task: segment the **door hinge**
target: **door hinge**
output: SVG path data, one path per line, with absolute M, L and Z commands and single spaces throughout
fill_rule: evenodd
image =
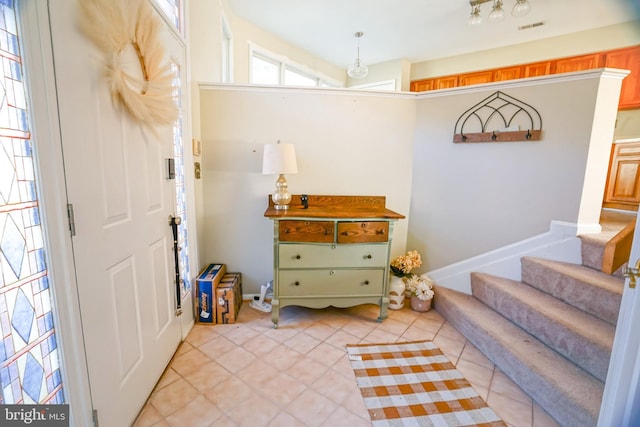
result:
M 95 409 L 93 409 L 92 412 L 93 426 L 95 427 L 99 427 L 98 416 L 98 411 Z
M 72 237 L 76 235 L 75 224 L 74 214 L 73 205 L 71 204 L 67 204 L 67 212 L 69 224 L 69 229 Z

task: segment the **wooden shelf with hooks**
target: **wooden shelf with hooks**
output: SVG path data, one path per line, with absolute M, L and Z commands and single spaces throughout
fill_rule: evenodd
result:
M 455 134 L 454 137 L 454 142 L 459 143 L 488 142 L 504 142 L 527 141 L 537 141 L 541 140 L 542 132 L 541 130 L 527 130 L 523 131 L 490 132 Z

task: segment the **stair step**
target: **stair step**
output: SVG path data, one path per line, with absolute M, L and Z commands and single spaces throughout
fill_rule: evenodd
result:
M 565 427 L 575 427 L 596 426 L 604 387 L 604 383 L 578 367 L 534 337 L 509 321 L 472 296 L 442 287 L 437 287 L 434 302 L 435 309 L 441 314 L 501 370 L 515 382 L 549 414 Z
M 624 280 L 580 265 L 531 257 L 523 257 L 521 261 L 522 265 L 522 281 L 527 284 L 614 325 L 617 321 L 624 285 Z
M 610 324 L 521 282 L 482 273 L 471 273 L 472 295 L 523 329 L 600 380 L 605 381 L 615 332 L 615 328 Z
M 600 271 L 602 270 L 602 259 L 603 259 L 606 242 L 599 238 L 597 234 L 593 235 L 586 234 L 577 236 L 581 239 L 581 250 L 582 264 L 587 267 Z

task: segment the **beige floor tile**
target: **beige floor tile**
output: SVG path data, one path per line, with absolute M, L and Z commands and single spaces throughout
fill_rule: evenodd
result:
M 281 345 L 274 349 L 269 356 L 269 362 L 273 368 L 283 371 L 288 369 L 299 361 L 304 359 L 304 355 L 283 345 Z
M 138 416 L 134 423 L 133 427 L 150 427 L 163 420 L 163 416 L 151 405 L 147 404 Z
M 306 354 L 312 350 L 319 345 L 322 341 L 310 335 L 303 331 L 295 335 L 290 339 L 284 342 L 285 345 L 290 348 L 303 354 Z
M 261 359 L 257 359 L 236 373 L 236 376 L 244 381 L 248 385 L 254 388 L 254 390 L 258 390 L 270 382 L 274 380 L 279 373 L 280 372 L 269 365 L 268 360 Z
M 211 361 L 209 357 L 198 349 L 195 348 L 190 351 L 186 353 L 180 355 L 176 357 L 172 360 L 171 365 L 172 369 L 180 375 L 184 376 L 193 371 L 196 370 L 203 365 Z
M 243 325 L 236 329 L 230 331 L 224 335 L 228 339 L 237 345 L 241 345 L 245 343 L 259 334 L 259 332 L 245 325 Z
M 198 347 L 198 350 L 208 355 L 211 360 L 215 360 L 222 355 L 227 352 L 235 348 L 235 344 L 224 336 L 219 336 L 205 343 Z
M 324 364 L 308 358 L 300 358 L 296 363 L 287 370 L 287 373 L 304 384 L 310 385 L 329 370 L 328 366 Z
M 361 340 L 370 333 L 376 328 L 377 324 L 372 322 L 358 321 L 353 321 L 341 327 L 341 330 L 360 339 Z
M 337 330 L 334 334 L 327 338 L 324 342 L 332 345 L 337 348 L 341 350 L 345 349 L 347 344 L 355 344 L 359 343 L 361 339 L 343 330 Z
M 172 383 L 181 377 L 180 376 L 171 366 L 167 368 L 158 382 L 155 388 L 157 390 L 158 390 Z
M 202 392 L 211 388 L 231 377 L 232 374 L 227 370 L 216 362 L 210 360 L 209 362 L 190 372 L 182 378 L 186 380 L 199 391 Z
M 491 393 L 498 393 L 506 397 L 525 403 L 531 404 L 532 400 L 522 389 L 501 371 L 496 368 L 491 385 Z
M 358 389 L 352 393 L 342 402 L 342 406 L 360 417 L 366 420 L 370 420 L 370 415 L 364 404 L 364 401 L 361 393 L 359 389 Z
M 269 423 L 268 427 L 305 427 L 306 425 L 301 421 L 296 418 L 292 415 L 286 412 L 281 412 Z
M 383 330 L 376 328 L 361 341 L 361 343 L 381 344 L 384 343 L 393 343 L 398 342 L 399 336 Z
M 500 417 L 507 423 L 515 427 L 531 427 L 533 420 L 533 409 L 532 404 L 526 404 L 516 400 L 510 399 L 497 393 L 493 393 L 490 389 L 487 401 L 488 404 L 496 413 Z
M 409 325 L 405 323 L 396 320 L 392 318 L 389 318 L 379 324 L 376 329 L 382 331 L 395 335 L 397 337 L 401 336 L 407 329 Z
M 199 391 L 185 380 L 181 378 L 165 387 L 153 393 L 149 400 L 149 401 L 162 417 L 166 417 L 179 409 L 180 409 L 199 396 Z
M 187 405 L 171 414 L 165 419 L 171 427 L 206 427 L 214 425 L 215 421 L 224 414 L 214 405 L 201 395 L 187 404 Z
M 320 322 L 311 325 L 304 330 L 304 332 L 310 335 L 319 340 L 323 341 L 335 333 L 336 329 L 330 326 Z
M 232 375 L 230 378 L 222 382 L 210 389 L 204 392 L 205 397 L 225 413 L 230 410 L 239 405 L 253 394 L 254 390 L 240 379 Z
M 335 410 L 338 406 L 334 402 L 313 390 L 308 389 L 287 406 L 287 410 L 307 426 L 320 426 Z
M 323 342 L 317 346 L 307 354 L 307 357 L 331 367 L 345 354 L 345 350 L 339 349 L 329 344 Z
M 198 325 L 196 324 L 189 333 L 188 337 L 186 338 L 185 343 L 198 347 L 203 344 L 213 339 L 219 335 L 215 325 Z
M 278 372 L 276 376 L 270 381 L 264 384 L 258 389 L 256 391 L 280 406 L 284 407 L 294 400 L 299 396 L 307 389 L 307 385 L 301 382 L 297 379 L 286 373 L 282 372 Z
M 444 323 L 438 333 L 438 335 L 441 335 L 454 340 L 457 341 L 466 342 L 466 338 L 452 326 L 448 323 Z
M 322 425 L 328 427 L 371 427 L 371 422 L 360 417 L 345 409 L 339 406 L 329 417 Z
M 430 331 L 411 325 L 407 329 L 403 334 L 400 341 L 415 341 L 432 340 L 436 335 L 437 331 Z
M 484 366 L 488 368 L 493 368 L 493 363 L 476 348 L 471 342 L 467 341 L 461 354 L 460 359 L 469 361 L 479 365 Z
M 340 374 L 330 369 L 326 374 L 321 377 L 311 385 L 311 388 L 339 405 L 351 394 L 359 391 L 354 381 L 346 378 Z
M 231 350 L 223 354 L 215 359 L 217 362 L 231 372 L 235 373 L 242 369 L 246 367 L 250 364 L 257 359 L 256 356 L 240 347 L 236 347 Z
M 339 373 L 351 381 L 355 381 L 355 378 L 352 366 L 347 353 L 346 354 L 346 350 L 345 353 L 332 367 L 333 370 Z
M 466 342 L 455 340 L 446 336 L 438 334 L 432 341 L 440 348 L 443 353 L 448 354 L 452 356 L 457 360 L 460 356 Z
M 272 402 L 258 395 L 254 395 L 244 401 L 241 405 L 237 406 L 227 413 L 226 415 L 237 423 L 240 427 L 250 427 L 265 426 L 280 412 L 280 408 Z
M 425 316 L 425 317 L 416 318 L 416 319 L 411 326 L 419 328 L 429 332 L 438 333 L 438 332 L 444 323 L 444 321 Z
M 456 365 L 457 370 L 472 384 L 482 388 L 489 389 L 490 387 L 494 371 L 494 369 L 483 366 L 461 359 L 459 359 Z
M 270 357 L 270 353 L 277 347 L 281 345 L 279 342 L 267 337 L 260 335 L 253 338 L 247 342 L 242 345 L 244 349 L 250 352 L 259 358 L 266 357 Z

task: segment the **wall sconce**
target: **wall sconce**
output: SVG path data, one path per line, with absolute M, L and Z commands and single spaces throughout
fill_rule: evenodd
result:
M 262 174 L 277 174 L 279 176 L 276 182 L 276 190 L 271 196 L 275 209 L 288 209 L 288 205 L 291 200 L 291 195 L 288 191 L 288 184 L 283 174 L 294 174 L 298 172 L 294 144 L 282 144 L 279 140 L 277 144 L 265 144 L 264 149 Z

